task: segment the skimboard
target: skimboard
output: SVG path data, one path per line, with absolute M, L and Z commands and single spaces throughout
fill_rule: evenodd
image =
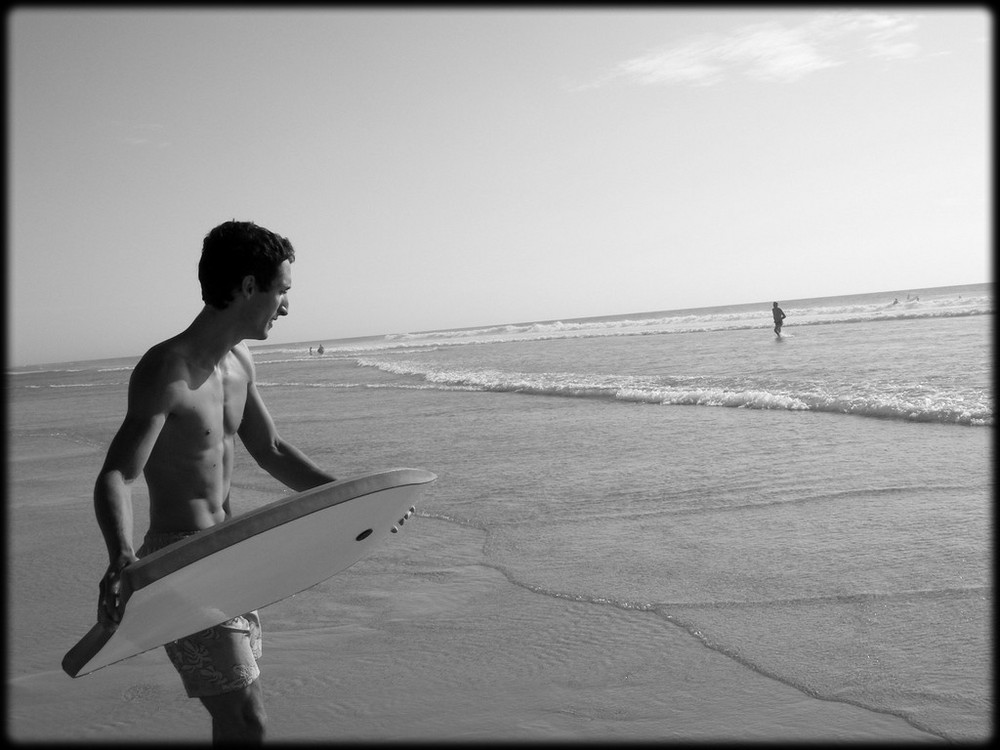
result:
M 125 607 L 118 627 L 98 623 L 63 657 L 62 668 L 71 678 L 80 676 L 292 596 L 327 579 L 354 564 L 377 543 L 399 529 L 413 511 L 417 499 L 436 475 L 420 469 L 398 469 L 329 483 L 278 500 L 177 541 L 124 568 L 121 595 Z

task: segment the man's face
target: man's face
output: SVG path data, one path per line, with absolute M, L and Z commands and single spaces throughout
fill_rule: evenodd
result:
M 288 293 L 291 287 L 291 262 L 285 259 L 278 268 L 278 272 L 269 289 L 256 291 L 252 299 L 253 305 L 253 321 L 257 334 L 252 338 L 266 339 L 270 330 L 277 318 L 288 314 Z

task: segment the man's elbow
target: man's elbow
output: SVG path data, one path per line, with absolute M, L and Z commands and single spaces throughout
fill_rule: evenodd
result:
M 281 461 L 283 454 L 283 444 L 280 438 L 276 437 L 273 440 L 259 444 L 249 451 L 257 464 L 266 471 L 268 471 Z
M 94 506 L 100 514 L 102 508 L 109 508 L 130 497 L 131 487 L 135 477 L 129 478 L 128 474 L 117 468 L 103 468 L 94 483 L 93 498 Z
M 134 480 L 134 476 L 130 478 L 126 472 L 119 468 L 105 466 L 99 473 L 95 482 L 95 494 L 108 492 L 129 485 Z

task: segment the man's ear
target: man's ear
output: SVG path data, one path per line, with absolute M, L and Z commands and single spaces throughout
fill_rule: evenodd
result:
M 257 291 L 257 286 L 255 278 L 253 275 L 248 275 L 243 278 L 240 286 L 240 290 L 243 295 L 248 298 Z

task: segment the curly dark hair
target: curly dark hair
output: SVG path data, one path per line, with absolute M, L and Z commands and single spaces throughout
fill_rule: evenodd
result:
M 210 231 L 204 239 L 198 272 L 203 302 L 219 309 L 225 309 L 233 298 L 233 294 L 247 275 L 252 275 L 261 289 L 269 289 L 277 275 L 280 264 L 285 260 L 294 261 L 294 250 L 289 240 L 251 222 L 241 222 L 233 220 L 221 224 Z

